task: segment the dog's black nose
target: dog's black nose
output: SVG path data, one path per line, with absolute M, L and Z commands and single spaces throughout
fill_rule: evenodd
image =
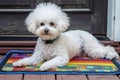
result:
M 49 31 L 48 27 L 47 29 L 46 27 L 44 30 L 45 33 L 48 33 Z

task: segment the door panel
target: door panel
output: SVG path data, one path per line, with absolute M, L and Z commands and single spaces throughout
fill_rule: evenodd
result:
M 94 9 L 91 15 L 91 29 L 93 34 L 97 34 L 100 35 L 98 34 L 105 35 L 106 35 L 107 21 L 107 2 L 109 1 L 105 0 L 94 0 L 94 5 L 93 9 Z
M 0 0 L 0 9 L 15 9 L 28 8 L 33 8 L 34 6 L 34 0 Z
M 26 17 L 28 14 L 20 14 L 16 13 L 18 14 L 12 13 L 13 14 L 6 13 L 8 14 L 3 13 L 5 14 L 0 14 L 0 35 L 20 35 L 29 34 L 27 30 L 26 29 L 26 25 L 25 27 L 24 21 Z
M 107 13 L 107 0 L 0 0 L 0 36 L 10 36 L 14 35 L 19 36 L 19 35 L 24 36 L 26 35 L 33 36 L 32 34 L 28 32 L 25 25 L 24 26 L 24 21 L 28 14 L 38 3 L 45 2 L 51 2 L 55 3 L 60 6 L 61 6 L 63 10 L 67 13 L 70 18 L 70 29 L 73 30 L 78 29 L 85 30 L 92 33 L 92 34 L 97 35 L 101 35 L 105 36 L 106 35 Z

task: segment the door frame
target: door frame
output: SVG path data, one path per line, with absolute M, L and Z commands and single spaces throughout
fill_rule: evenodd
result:
M 120 8 L 120 4 L 119 6 L 120 0 L 108 0 L 108 10 L 107 23 L 107 37 L 112 40 L 115 41 L 120 41 L 120 36 L 119 38 L 120 32 L 120 10 L 119 12 Z

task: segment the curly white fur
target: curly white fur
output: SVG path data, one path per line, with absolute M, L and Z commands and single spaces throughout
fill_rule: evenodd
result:
M 71 31 L 63 32 L 64 31 L 68 28 L 69 24 L 69 19 L 66 14 L 66 13 L 63 12 L 60 7 L 56 6 L 55 4 L 49 3 L 42 3 L 38 5 L 34 11 L 29 14 L 25 22 L 27 26 L 27 29 L 34 34 L 35 34 L 38 36 L 39 36 L 34 52 L 32 56 L 27 58 L 25 58 L 13 63 L 14 66 L 31 65 L 41 63 L 46 60 L 48 60 L 42 64 L 40 68 L 41 71 L 47 70 L 51 68 L 63 66 L 67 64 L 68 63 L 70 59 L 79 54 L 81 50 L 84 50 L 88 55 L 89 56 L 93 58 L 103 58 L 105 57 L 111 59 L 115 58 L 118 59 L 119 57 L 119 56 L 113 47 L 107 46 L 105 46 L 99 43 L 97 39 L 89 33 L 85 31 L 79 30 L 75 30 Z M 45 44 L 44 40 L 53 40 L 56 39 L 53 43 L 49 44 Z

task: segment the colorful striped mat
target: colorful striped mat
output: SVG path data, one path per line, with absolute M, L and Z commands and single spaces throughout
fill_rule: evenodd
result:
M 70 61 L 66 66 L 55 68 L 53 68 L 47 71 L 40 71 L 39 68 L 41 65 L 42 64 L 33 65 L 18 67 L 13 67 L 12 63 L 15 61 L 16 61 L 23 58 L 31 56 L 32 54 L 28 52 L 26 53 L 22 52 L 24 53 L 18 52 L 13 52 L 11 53 L 7 56 L 6 57 L 1 64 L 1 66 L 2 64 L 1 71 L 6 72 L 35 72 L 33 73 L 38 72 L 54 72 L 52 73 L 57 72 L 65 72 L 63 73 L 68 72 L 75 72 L 79 73 L 77 72 L 82 73 L 86 72 L 88 73 L 92 72 L 93 73 L 108 73 L 117 72 L 119 70 L 116 64 L 112 61 L 108 59 L 96 59 L 86 58 L 86 57 L 84 58 L 76 57 L 71 60 Z

